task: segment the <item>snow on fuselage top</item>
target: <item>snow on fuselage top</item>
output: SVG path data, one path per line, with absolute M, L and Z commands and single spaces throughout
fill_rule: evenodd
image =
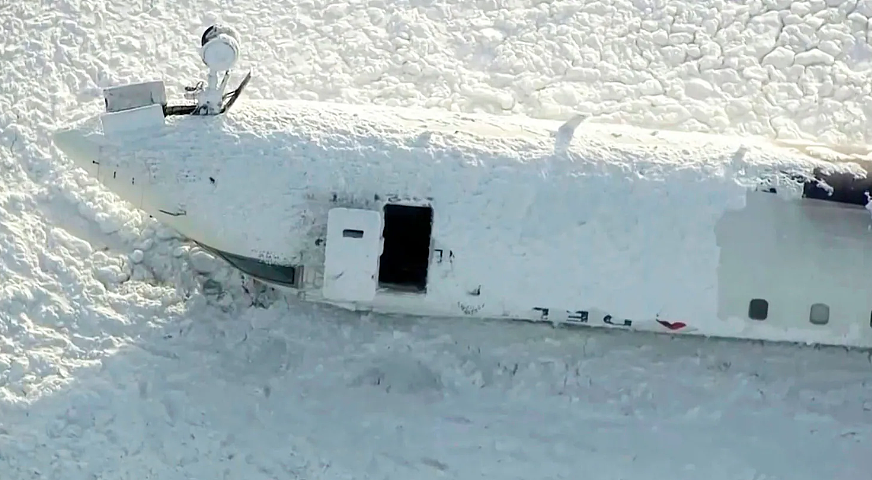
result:
M 141 131 L 114 138 L 90 137 L 101 145 L 99 161 L 105 165 L 146 164 L 151 171 L 151 183 L 201 168 L 200 175 L 221 172 L 222 184 L 232 183 L 244 190 L 236 193 L 255 203 L 254 192 L 278 194 L 303 189 L 344 192 L 348 195 L 392 192 L 402 196 L 441 197 L 436 192 L 446 186 L 443 182 L 464 184 L 464 196 L 492 193 L 484 185 L 497 179 L 544 185 L 570 177 L 603 176 L 602 183 L 666 182 L 669 189 L 684 190 L 699 182 L 725 186 L 735 195 L 774 176 L 774 172 L 806 171 L 818 166 L 844 170 L 852 167 L 820 161 L 759 139 L 643 129 L 615 124 L 582 123 L 566 137 L 560 122 L 523 117 L 457 113 L 434 110 L 351 105 L 317 102 L 256 100 L 239 102 L 227 116 L 168 116 L 166 129 Z M 93 131 L 94 121 L 82 127 Z
M 714 227 L 726 210 L 743 208 L 746 192 L 777 172 L 809 171 L 816 166 L 849 169 L 849 165 L 836 166 L 754 139 L 647 130 L 627 126 L 581 123 L 572 136 L 559 122 L 513 117 L 295 101 L 240 101 L 227 116 L 207 117 L 191 116 L 169 117 L 162 131 L 140 132 L 116 138 L 92 137 L 101 143 L 99 164 L 103 172 L 147 172 L 146 185 L 123 197 L 148 211 L 184 212 L 184 216 L 161 218 L 188 235 L 221 250 L 254 257 L 277 256 L 284 263 L 311 261 L 311 242 L 325 228 L 326 204 L 366 208 L 387 197 L 426 200 L 434 206 L 434 238 L 461 255 L 464 266 L 459 283 L 475 288 L 484 272 L 518 270 L 486 281 L 488 288 L 525 303 L 532 296 L 569 308 L 579 295 L 596 299 L 597 306 L 630 318 L 648 317 L 662 305 L 683 305 L 671 314 L 715 317 L 718 253 Z M 573 267 L 565 280 L 576 287 L 557 291 L 541 278 L 559 283 L 567 262 Z

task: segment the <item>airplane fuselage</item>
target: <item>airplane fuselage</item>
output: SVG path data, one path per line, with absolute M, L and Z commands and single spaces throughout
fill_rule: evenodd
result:
M 574 125 L 522 118 L 305 102 L 241 102 L 229 116 L 169 116 L 163 125 L 104 136 L 92 124 L 58 135 L 59 147 L 113 192 L 255 277 L 294 290 L 300 297 L 353 309 L 413 314 L 522 319 L 746 338 L 872 346 L 872 233 L 872 217 L 861 207 L 809 199 L 782 172 L 810 171 L 827 163 L 762 141 L 584 123 Z

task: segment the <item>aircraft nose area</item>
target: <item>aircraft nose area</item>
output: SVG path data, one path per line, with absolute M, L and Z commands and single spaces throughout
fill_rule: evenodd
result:
M 78 166 L 90 171 L 93 164 L 99 157 L 99 147 L 88 139 L 82 132 L 75 130 L 62 130 L 54 133 L 52 138 L 56 146 Z

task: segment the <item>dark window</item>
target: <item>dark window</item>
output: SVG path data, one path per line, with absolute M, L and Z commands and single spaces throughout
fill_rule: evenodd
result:
M 819 168 L 813 171 L 814 178 L 806 181 L 803 190 L 803 197 L 808 198 L 822 200 L 838 203 L 865 206 L 868 202 L 867 192 L 872 191 L 872 173 L 868 173 L 865 177 L 857 177 L 850 173 L 825 173 Z M 824 185 L 819 182 L 823 181 Z
M 384 225 L 383 232 L 384 246 L 379 265 L 379 286 L 421 292 L 426 290 L 430 251 L 430 240 L 433 216 L 432 208 L 428 206 L 389 205 L 384 207 Z
M 749 309 L 748 314 L 749 318 L 756 320 L 765 320 L 768 316 L 768 308 L 769 306 L 767 301 L 763 299 L 752 299 L 749 304 Z
M 275 264 L 249 257 L 242 256 L 218 250 L 205 245 L 199 244 L 203 248 L 222 259 L 244 273 L 258 279 L 268 282 L 291 287 L 297 286 L 297 271 L 299 267 Z
M 811 306 L 810 310 L 809 319 L 810 323 L 817 325 L 825 325 L 829 322 L 830 310 L 827 304 L 817 303 Z

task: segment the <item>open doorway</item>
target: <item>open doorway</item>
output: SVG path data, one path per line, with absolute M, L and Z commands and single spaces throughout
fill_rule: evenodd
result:
M 431 206 L 418 206 L 389 204 L 384 207 L 383 252 L 380 258 L 379 273 L 379 287 L 410 292 L 421 293 L 426 292 L 430 252 L 433 215 Z

